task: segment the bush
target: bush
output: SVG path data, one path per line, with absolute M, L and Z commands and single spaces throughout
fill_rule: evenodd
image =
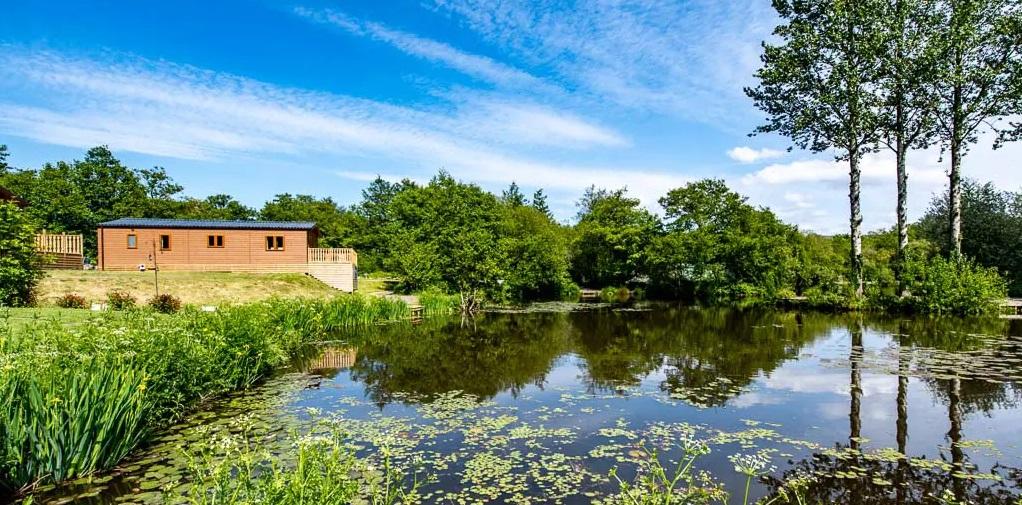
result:
M 148 301 L 149 308 L 150 307 L 158 312 L 166 314 L 172 314 L 180 311 L 182 304 L 179 298 L 169 294 L 162 294 L 154 297 Z
M 0 201 L 0 306 L 23 306 L 32 304 L 34 288 L 43 275 L 36 250 L 35 241 L 35 230 L 27 214 L 12 203 Z
M 626 287 L 606 287 L 600 290 L 600 300 L 604 303 L 627 303 L 631 298 L 631 291 Z
M 62 296 L 56 301 L 56 305 L 61 308 L 76 309 L 84 309 L 88 308 L 88 301 L 82 296 L 71 293 L 67 293 Z
M 938 313 L 964 315 L 991 313 L 998 309 L 997 304 L 999 300 L 1007 297 L 1007 286 L 1005 281 L 994 268 L 985 268 L 962 256 L 951 258 L 937 256 L 925 262 L 919 261 L 907 262 L 905 266 L 906 284 L 911 294 L 902 301 L 904 307 L 917 312 Z
M 133 308 L 136 304 L 136 299 L 128 293 L 123 291 L 114 290 L 107 293 L 107 299 L 109 308 L 113 310 L 127 310 Z
M 563 301 L 572 302 L 579 302 L 581 295 L 581 288 L 573 282 L 569 281 L 561 285 L 560 299 Z

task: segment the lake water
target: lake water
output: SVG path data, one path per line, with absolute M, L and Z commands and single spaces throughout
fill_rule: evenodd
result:
M 810 503 L 936 503 L 943 494 L 976 503 L 1018 503 L 1022 480 L 1022 321 L 898 318 L 857 315 L 685 308 L 670 306 L 566 311 L 556 305 L 518 313 L 486 313 L 471 319 L 454 318 L 363 329 L 329 337 L 333 343 L 314 349 L 291 370 L 249 391 L 219 401 L 162 434 L 154 445 L 109 475 L 44 493 L 42 502 L 75 499 L 77 503 L 159 502 L 161 490 L 183 485 L 181 452 L 213 430 L 237 431 L 242 424 L 262 436 L 281 436 L 289 429 L 303 430 L 325 418 L 344 427 L 367 455 L 386 445 L 394 463 L 415 470 L 427 502 L 543 502 L 588 503 L 620 488 L 609 472 L 628 482 L 651 452 L 667 464 L 678 457 L 682 443 L 693 438 L 707 442 L 712 450 L 695 464 L 726 486 L 739 504 L 746 479 L 736 472 L 728 456 L 757 454 L 770 461 L 753 484 L 754 497 L 770 495 L 781 478 L 813 474 Z

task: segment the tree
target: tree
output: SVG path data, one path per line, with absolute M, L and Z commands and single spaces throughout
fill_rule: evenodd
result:
M 907 188 L 907 155 L 910 149 L 925 149 L 933 139 L 933 109 L 935 105 L 935 60 L 932 48 L 939 18 L 936 14 L 936 0 L 895 0 L 888 4 L 883 26 L 886 41 L 882 60 L 885 77 L 878 88 L 884 108 L 882 119 L 882 143 L 895 154 L 897 181 L 897 261 L 899 265 L 904 262 L 908 245 Z
M 1022 193 L 1001 192 L 991 183 L 981 184 L 966 177 L 962 184 L 962 199 L 961 218 L 963 227 L 970 232 L 962 238 L 961 253 L 986 267 L 994 267 L 1007 277 L 1009 293 L 1013 296 L 1022 296 L 1022 209 L 1015 203 L 1022 199 Z M 951 251 L 953 246 L 948 227 L 950 198 L 947 192 L 934 197 L 925 215 L 915 227 L 921 237 L 938 245 L 943 251 Z
M 572 248 L 572 275 L 578 284 L 601 287 L 623 284 L 646 273 L 643 267 L 644 253 L 658 230 L 659 223 L 655 217 L 640 206 L 640 200 L 626 197 L 627 189 L 620 189 L 611 191 L 589 187 L 579 202 L 579 213 Z
M 552 214 L 548 206 L 547 202 L 547 198 L 542 188 L 538 188 L 534 193 L 531 204 L 533 208 L 552 218 Z
M 501 199 L 506 205 L 513 206 L 522 206 L 527 203 L 517 184 L 513 181 L 508 188 L 509 189 L 503 191 Z
M 138 171 L 138 175 L 144 188 L 148 202 L 144 217 L 161 218 L 176 218 L 182 211 L 182 202 L 176 198 L 184 190 L 183 186 L 174 182 L 163 167 L 155 167 L 151 169 L 142 169 Z
M 418 290 L 433 286 L 438 286 L 457 293 L 461 296 L 463 311 L 475 311 L 486 296 L 497 291 L 506 271 L 506 262 L 498 241 L 501 223 L 500 206 L 497 198 L 474 185 L 458 182 L 445 172 L 440 172 L 427 186 L 408 188 L 395 195 L 390 207 L 394 220 L 389 241 L 396 273 L 400 274 L 407 289 Z
M 961 164 L 970 144 L 976 142 L 987 126 L 998 132 L 995 148 L 1004 142 L 1017 139 L 1022 132 L 1022 125 L 1010 123 L 1009 129 L 998 129 L 996 122 L 1000 119 L 1020 112 L 1022 65 L 1022 14 L 1018 0 L 944 0 L 942 4 L 938 52 L 937 82 L 943 83 L 937 89 L 940 99 L 937 105 L 936 122 L 943 148 L 950 153 L 949 192 L 949 224 L 952 255 L 962 252 Z
M 254 209 L 243 204 L 230 195 L 224 194 L 215 194 L 202 199 L 189 199 L 183 202 L 183 208 L 176 217 L 191 219 L 222 220 L 251 220 L 256 218 L 258 214 Z
M 3 144 L 0 144 L 0 177 L 6 175 L 10 167 L 7 163 L 7 161 L 9 154 L 7 146 Z
M 667 234 L 655 239 L 648 258 L 653 279 L 664 289 L 675 291 L 669 294 L 721 301 L 728 301 L 746 298 L 773 298 L 785 291 L 793 291 L 795 268 L 795 248 L 799 238 L 796 229 L 783 223 L 770 210 L 753 208 L 746 198 L 730 190 L 722 180 L 705 179 L 672 190 L 659 201 L 665 210 Z
M 517 302 L 541 299 L 559 299 L 571 281 L 569 277 L 568 241 L 567 232 L 547 215 L 531 206 L 504 204 L 502 211 L 503 215 L 500 230 L 501 255 L 506 259 L 503 289 Z
M 759 108 L 768 114 L 768 123 L 755 129 L 755 134 L 776 132 L 790 137 L 798 147 L 818 152 L 837 148 L 837 158 L 849 163 L 849 190 L 852 281 L 858 296 L 863 295 L 863 278 L 860 189 L 861 170 L 859 164 L 862 155 L 874 150 L 881 122 L 879 98 L 872 92 L 882 74 L 881 57 L 884 42 L 875 28 L 882 20 L 881 2 L 873 0 L 805 2 L 797 0 L 773 0 L 774 7 L 784 22 L 772 32 L 782 41 L 778 46 L 764 42 L 763 66 L 756 74 L 760 85 L 745 90 Z
M 390 241 L 395 221 L 392 205 L 394 198 L 404 190 L 416 188 L 415 184 L 408 179 L 395 183 L 389 182 L 378 176 L 362 192 L 362 200 L 353 210 L 360 218 L 359 223 L 361 227 L 355 234 L 354 246 L 359 250 L 360 267 L 366 271 L 391 268 L 391 256 Z
M 354 243 L 354 232 L 358 228 L 360 219 L 355 213 L 337 204 L 330 197 L 319 199 L 310 195 L 293 195 L 285 193 L 276 195 L 274 199 L 265 203 L 259 214 L 260 219 L 276 221 L 310 221 L 315 223 L 320 231 L 320 244 L 325 247 L 352 247 Z
M 18 306 L 27 305 L 32 302 L 34 288 L 43 275 L 35 246 L 35 228 L 29 216 L 12 203 L 0 201 L 0 306 Z

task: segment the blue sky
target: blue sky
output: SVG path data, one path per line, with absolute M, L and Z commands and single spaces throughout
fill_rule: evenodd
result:
M 565 221 L 575 214 L 574 202 L 586 186 L 626 187 L 654 211 L 657 198 L 671 188 L 702 177 L 724 177 L 733 188 L 802 227 L 828 233 L 847 229 L 847 172 L 829 156 L 787 151 L 788 143 L 778 136 L 747 136 L 762 118 L 742 92 L 758 65 L 759 45 L 777 21 L 767 0 L 618 2 L 608 0 L 549 2 L 461 0 L 423 0 L 419 2 L 229 1 L 209 2 L 28 1 L 8 4 L 0 21 L 0 142 L 9 145 L 14 166 L 35 167 L 47 161 L 80 157 L 89 145 L 107 144 L 132 167 L 162 166 L 194 196 L 228 192 L 255 207 L 278 192 L 308 193 L 352 204 L 372 177 L 427 179 L 441 168 L 496 193 L 514 180 L 528 192 L 543 187 L 557 216 Z M 893 224 L 893 164 L 885 153 L 864 162 L 865 224 L 871 230 Z M 1009 170 L 1022 153 L 1016 145 L 992 152 L 985 137 L 966 160 L 966 174 L 1015 190 L 1022 184 L 1020 170 Z M 938 150 L 914 153 L 909 163 L 913 218 L 921 215 L 931 195 L 946 184 Z

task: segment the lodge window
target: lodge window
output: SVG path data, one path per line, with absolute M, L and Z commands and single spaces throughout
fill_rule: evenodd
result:
M 224 248 L 224 235 L 209 235 L 208 238 L 207 247 L 212 248 Z
M 284 251 L 284 236 L 266 236 L 266 251 Z
M 128 236 L 127 234 L 127 248 L 130 249 L 137 249 L 137 235 L 133 234 L 129 234 Z
M 169 235 L 160 235 L 160 250 L 171 250 L 171 241 Z

